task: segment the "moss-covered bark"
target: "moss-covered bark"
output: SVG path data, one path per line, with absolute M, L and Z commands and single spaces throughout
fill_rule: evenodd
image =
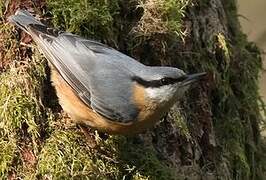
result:
M 47 179 L 208 179 L 263 179 L 265 171 L 263 149 L 259 127 L 261 121 L 257 80 L 261 65 L 260 53 L 254 44 L 247 42 L 245 35 L 241 32 L 237 19 L 235 1 L 207 0 L 198 2 L 187 0 L 135 0 L 131 1 L 109 0 L 82 0 L 78 1 L 54 0 L 41 1 L 0 1 L 0 9 L 0 92 L 0 178 Z M 57 28 L 102 41 L 148 65 L 167 65 L 176 66 L 189 72 L 208 71 L 207 80 L 189 91 L 184 99 L 172 108 L 166 117 L 153 129 L 135 137 L 111 136 L 106 140 L 101 139 L 96 132 L 96 138 L 99 149 L 95 150 L 89 148 L 83 135 L 80 131 L 61 110 L 49 81 L 49 73 L 44 59 L 38 52 L 28 36 L 6 23 L 6 17 L 14 12 L 17 7 L 26 7 L 38 14 L 48 23 L 53 23 Z

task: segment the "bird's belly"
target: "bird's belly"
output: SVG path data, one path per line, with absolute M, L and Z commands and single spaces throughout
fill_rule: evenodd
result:
M 94 111 L 80 100 L 69 85 L 65 81 L 61 76 L 56 70 L 51 70 L 52 74 L 51 78 L 54 86 L 56 90 L 60 105 L 61 105 L 64 111 L 68 113 L 73 121 L 79 124 L 84 124 L 89 126 L 100 131 L 105 132 L 112 134 L 132 134 L 139 133 L 148 128 L 154 125 L 156 121 L 160 120 L 160 114 L 153 113 L 152 115 L 145 111 L 145 113 L 140 113 L 140 116 L 136 120 L 129 123 L 122 123 L 110 120 L 102 116 Z

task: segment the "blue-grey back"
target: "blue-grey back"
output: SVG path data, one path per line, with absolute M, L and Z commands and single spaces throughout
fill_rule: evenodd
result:
M 42 38 L 42 47 L 46 49 L 46 52 L 50 52 L 53 57 L 49 59 L 59 71 L 67 82 L 72 86 L 83 101 L 87 104 L 91 106 L 94 110 L 108 118 L 111 119 L 123 122 L 128 122 L 136 119 L 138 113 L 138 109 L 131 100 L 133 87 L 132 79 L 136 74 L 141 72 L 147 67 L 133 59 L 115 50 L 97 42 L 90 40 L 86 40 L 69 33 L 64 33 L 55 38 L 49 39 Z

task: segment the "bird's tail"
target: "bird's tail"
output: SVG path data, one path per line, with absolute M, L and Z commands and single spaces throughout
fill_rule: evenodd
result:
M 10 16 L 8 19 L 8 21 L 13 23 L 29 34 L 31 33 L 29 31 L 30 25 L 36 25 L 45 26 L 44 24 L 39 21 L 27 11 L 25 10 L 17 10 L 15 14 L 15 15 Z

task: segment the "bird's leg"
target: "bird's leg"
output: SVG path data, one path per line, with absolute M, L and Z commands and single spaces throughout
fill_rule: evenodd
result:
M 96 141 L 94 132 L 92 132 L 92 130 L 86 126 L 81 124 L 77 125 L 80 127 L 87 140 L 87 142 L 90 148 L 94 149 L 97 148 L 97 143 Z
M 82 124 L 78 124 L 78 125 L 81 129 L 87 140 L 88 145 L 91 151 L 95 153 L 99 153 L 97 154 L 101 156 L 101 157 L 106 159 L 115 163 L 117 163 L 119 162 L 114 159 L 113 160 L 112 153 L 107 149 L 102 149 L 99 143 L 99 141 L 97 144 L 97 140 L 100 141 L 104 140 L 104 141 L 108 139 L 108 134 L 102 133 L 101 132 L 97 133 L 97 130 L 95 133 L 93 130 L 86 126 Z
M 109 138 L 109 135 L 105 133 L 101 132 L 97 132 L 99 133 L 99 137 L 103 140 L 105 141 L 106 140 Z

